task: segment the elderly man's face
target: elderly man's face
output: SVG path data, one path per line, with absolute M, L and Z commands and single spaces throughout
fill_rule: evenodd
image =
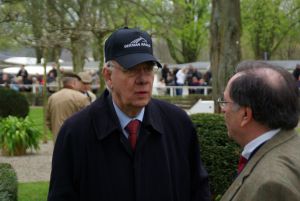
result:
M 152 92 L 152 88 L 154 77 L 153 68 L 153 64 L 148 62 L 142 63 L 128 70 L 125 69 L 116 62 L 113 62 L 113 67 L 110 67 L 112 71 L 106 72 L 110 74 L 106 76 L 106 80 L 108 85 L 111 89 L 113 99 L 120 109 L 129 116 L 133 116 L 137 114 L 143 107 L 147 105 L 151 98 Z

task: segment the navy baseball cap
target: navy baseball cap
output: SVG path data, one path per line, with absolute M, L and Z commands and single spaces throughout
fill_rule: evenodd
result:
M 110 60 L 114 60 L 118 62 L 121 66 L 127 69 L 133 67 L 138 64 L 149 61 L 153 61 L 158 67 L 162 67 L 162 66 L 153 55 L 152 41 L 150 35 L 147 33 L 138 29 L 133 29 L 125 27 L 117 30 L 111 34 L 105 43 L 105 62 Z

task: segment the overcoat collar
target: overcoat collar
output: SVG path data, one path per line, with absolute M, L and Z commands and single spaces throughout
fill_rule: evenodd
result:
M 111 134 L 116 131 L 122 132 L 121 126 L 118 118 L 113 106 L 112 98 L 108 90 L 105 90 L 99 99 L 92 103 L 91 108 L 90 106 L 89 111 L 91 118 L 92 122 L 92 126 L 96 134 L 98 139 L 101 140 L 105 138 Z M 143 121 L 142 125 L 146 130 L 151 131 L 155 133 L 164 134 L 160 113 L 154 105 L 153 100 L 151 100 L 145 108 L 145 112 Z

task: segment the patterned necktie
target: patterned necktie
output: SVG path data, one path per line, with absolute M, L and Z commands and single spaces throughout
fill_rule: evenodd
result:
M 237 169 L 238 173 L 239 175 L 240 173 L 243 169 L 248 161 L 246 158 L 241 155 L 239 160 L 238 167 L 238 171 Z
M 130 121 L 125 128 L 128 133 L 129 134 L 128 139 L 130 143 L 132 150 L 135 150 L 137 138 L 137 134 L 140 123 L 140 121 L 136 119 L 131 121 Z

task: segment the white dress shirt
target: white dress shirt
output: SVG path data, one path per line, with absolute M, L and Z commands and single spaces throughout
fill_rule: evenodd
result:
M 271 130 L 265 133 L 251 141 L 245 146 L 242 152 L 242 156 L 249 160 L 250 157 L 253 151 L 257 148 L 262 144 L 269 140 L 277 134 L 280 130 L 281 129 L 273 129 L 275 130 Z

